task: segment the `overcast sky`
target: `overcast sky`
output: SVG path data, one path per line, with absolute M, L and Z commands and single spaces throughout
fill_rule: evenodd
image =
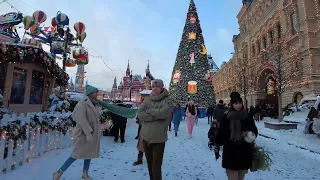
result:
M 0 3 L 0 10 L 1 14 L 18 10 L 25 15 L 32 15 L 35 10 L 42 10 L 47 14 L 48 18 L 43 26 L 50 26 L 51 19 L 56 15 L 57 11 L 67 14 L 70 19 L 70 26 L 79 21 L 83 22 L 86 26 L 87 38 L 84 42 L 84 45 L 89 48 L 89 54 L 96 56 L 102 56 L 102 59 L 90 57 L 89 64 L 85 67 L 87 78 L 89 83 L 99 88 L 111 89 L 114 77 L 117 77 L 119 84 L 120 78 L 124 75 L 118 70 L 120 68 L 124 74 L 127 66 L 128 59 L 130 59 L 130 66 L 134 74 L 140 74 L 144 76 L 148 60 L 150 60 L 150 68 L 153 75 L 157 78 L 163 79 L 166 85 L 169 84 L 173 67 L 183 30 L 190 0 L 57 0 L 53 1 L 33 0 L 7 0 L 15 8 L 11 8 L 7 3 Z M 210 52 L 218 66 L 224 61 L 228 61 L 231 57 L 233 50 L 232 38 L 233 34 L 238 34 L 238 25 L 236 17 L 242 5 L 241 0 L 194 0 L 197 8 L 206 46 L 209 54 Z M 74 80 L 76 68 L 68 68 L 67 71 Z M 103 61 L 110 67 L 113 71 L 109 70 L 104 64 Z M 24 33 L 23 28 L 18 31 Z

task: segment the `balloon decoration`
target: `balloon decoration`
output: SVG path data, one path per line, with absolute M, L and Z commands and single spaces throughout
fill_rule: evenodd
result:
M 87 65 L 88 63 L 88 51 L 86 50 L 82 47 L 81 48 L 73 50 L 72 52 L 74 60 L 75 59 L 76 59 L 77 65 Z
M 191 94 L 196 94 L 197 92 L 197 82 L 195 81 L 189 81 L 188 84 L 188 93 Z
M 33 17 L 35 24 L 40 24 L 46 21 L 47 17 L 45 13 L 43 11 L 37 10 L 39 11 L 35 11 L 33 14 Z
M 86 37 L 86 32 L 83 32 L 85 33 L 79 35 L 77 34 L 78 39 L 82 44 L 83 42 Z
M 86 28 L 84 24 L 82 22 L 78 22 L 74 24 L 74 28 L 78 35 L 79 34 L 83 34 Z
M 80 47 L 79 43 L 83 43 L 87 35 L 85 31 L 86 27 L 84 23 L 78 22 L 74 24 L 74 28 L 76 32 L 76 37 L 71 33 L 69 27 L 65 31 L 65 27 L 69 25 L 69 19 L 67 15 L 60 12 L 58 12 L 56 16 L 51 19 L 51 27 L 40 27 L 40 24 L 45 22 L 47 20 L 47 16 L 44 12 L 39 10 L 34 12 L 32 16 L 24 16 L 23 21 L 24 27 L 26 31 L 29 30 L 26 34 L 30 35 L 33 39 L 24 39 L 23 44 L 31 45 L 36 46 L 41 46 L 41 42 L 50 45 L 50 52 L 53 57 L 58 54 L 62 54 L 66 52 L 70 54 L 70 47 Z M 88 64 L 88 51 L 82 48 L 72 51 L 73 56 L 75 60 L 70 60 L 66 63 L 68 67 L 73 67 L 77 64 L 83 65 Z
M 54 17 L 53 19 L 52 17 L 51 24 L 54 28 L 55 27 L 59 24 L 58 23 L 56 17 Z
M 29 16 L 25 16 L 23 19 L 24 28 L 25 30 L 29 30 L 30 28 L 31 27 L 35 24 L 34 21 L 33 17 Z
M 67 15 L 62 13 L 58 12 L 57 17 L 56 15 L 57 24 L 61 26 L 68 26 L 69 24 L 69 19 Z

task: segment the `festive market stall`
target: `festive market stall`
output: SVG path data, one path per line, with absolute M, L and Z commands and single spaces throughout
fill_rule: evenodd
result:
M 143 100 L 147 97 L 149 97 L 152 91 L 153 90 L 144 90 L 140 92 L 141 98 L 140 102 L 142 103 Z
M 34 46 L 20 44 L 4 43 L 0 43 L 0 91 L 3 95 L 4 102 L 3 103 L 3 107 L 7 108 L 11 112 L 38 112 L 48 107 L 48 102 L 47 100 L 51 90 L 55 86 L 66 86 L 69 79 L 68 75 L 56 64 L 55 59 L 41 48 Z
M 88 51 L 82 47 L 82 43 L 86 37 L 85 26 L 81 21 L 74 24 L 74 28 L 77 33 L 74 37 L 69 27 L 69 19 L 67 15 L 60 12 L 51 20 L 51 26 L 44 26 L 43 24 L 47 20 L 47 16 L 43 11 L 39 10 L 34 12 L 31 16 L 27 15 L 23 17 L 21 13 L 8 13 L 0 17 L 0 93 L 3 97 L 2 103 L 2 107 L 6 108 L 11 112 L 23 113 L 24 112 L 38 112 L 48 108 L 48 98 L 52 88 L 57 86 L 66 87 L 69 79 L 68 75 L 65 71 L 65 67 L 73 67 L 77 65 L 84 65 L 88 64 Z M 24 32 L 23 36 L 21 40 L 15 26 L 23 22 Z M 56 55 L 63 56 L 63 68 L 60 68 L 56 62 Z M 47 46 L 50 52 L 47 52 L 42 49 L 42 46 Z

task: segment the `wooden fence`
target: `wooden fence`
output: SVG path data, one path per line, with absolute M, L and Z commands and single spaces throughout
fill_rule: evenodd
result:
M 26 163 L 30 162 L 34 159 L 41 156 L 46 153 L 60 149 L 63 149 L 71 147 L 72 137 L 72 129 L 69 127 L 65 134 L 62 133 L 56 130 L 46 129 L 40 127 L 39 125 L 34 128 L 30 125 L 32 117 L 34 117 L 35 113 L 28 113 L 27 115 L 21 114 L 18 117 L 16 114 L 10 115 L 6 114 L 0 122 L 2 127 L 6 126 L 17 119 L 23 123 L 25 123 L 26 139 L 21 139 L 15 140 L 7 138 L 7 132 L 3 130 L 1 135 L 0 144 L 0 169 L 3 173 L 11 171 Z

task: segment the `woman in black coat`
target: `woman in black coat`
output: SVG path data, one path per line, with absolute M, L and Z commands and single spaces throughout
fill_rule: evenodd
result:
M 255 135 L 254 139 L 258 135 L 258 131 L 252 116 L 249 116 L 247 112 L 244 108 L 240 94 L 236 92 L 230 94 L 231 100 L 231 107 L 225 114 L 224 118 L 221 123 L 219 129 L 217 137 L 217 144 L 220 145 L 215 149 L 216 155 L 216 159 L 220 158 L 219 157 L 219 146 L 223 146 L 222 167 L 226 169 L 226 172 L 229 180 L 243 180 L 245 176 L 250 168 L 252 164 L 253 158 L 253 145 L 252 140 L 250 141 L 247 135 L 253 132 Z

